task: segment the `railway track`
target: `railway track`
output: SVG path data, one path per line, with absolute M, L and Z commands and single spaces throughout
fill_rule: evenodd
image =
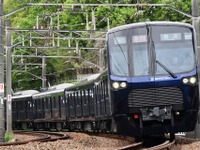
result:
M 30 139 L 25 140 L 12 142 L 4 143 L 0 143 L 0 146 L 4 146 L 17 145 L 26 144 L 30 142 L 46 142 L 60 140 L 64 139 L 68 139 L 70 137 L 66 134 L 54 132 L 40 131 L 16 131 L 13 133 L 23 135 L 29 135 L 35 137 Z M 142 142 L 134 143 L 135 142 L 134 138 L 130 137 L 123 136 L 112 134 L 107 134 L 91 133 L 87 133 L 90 135 L 94 136 L 99 136 L 108 138 L 119 139 L 123 139 L 129 141 L 131 144 L 118 148 L 117 150 L 169 150 L 175 142 L 176 141 L 170 142 L 167 140 L 160 144 L 159 145 L 155 144 L 152 146 L 147 148 L 143 145 L 146 145 Z
M 159 140 L 159 137 L 155 138 L 155 137 L 153 138 L 145 139 L 144 144 L 143 142 L 139 142 L 135 143 L 135 138 L 126 136 L 123 136 L 115 134 L 110 134 L 94 133 L 85 133 L 92 136 L 97 136 L 109 138 L 118 139 L 123 139 L 130 142 L 131 144 L 125 146 L 117 149 L 118 150 L 169 150 L 175 142 L 175 140 L 171 142 L 170 142 L 167 137 L 166 139 L 161 136 Z M 164 142 L 158 142 L 160 143 L 162 144 L 156 144 L 158 143 L 154 141 L 157 141 L 160 140 Z M 147 145 L 154 145 L 152 146 L 145 146 Z M 146 148 L 147 147 L 149 148 Z
M 40 131 L 16 131 L 13 133 L 23 135 L 29 135 L 37 138 L 28 139 L 28 140 L 19 141 L 17 140 L 13 142 L 1 143 L 0 142 L 0 146 L 4 146 L 17 145 L 26 144 L 30 142 L 43 142 L 54 141 L 58 140 L 65 139 L 69 138 L 69 136 L 65 134 L 52 132 Z
M 172 142 L 166 141 L 165 142 L 155 146 L 147 148 L 143 148 L 143 142 L 134 143 L 120 148 L 116 150 L 169 150 L 175 142 L 175 141 Z

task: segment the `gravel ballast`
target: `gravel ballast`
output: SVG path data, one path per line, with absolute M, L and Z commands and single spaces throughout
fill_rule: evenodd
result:
M 128 140 L 130 141 L 125 140 L 125 138 L 119 139 L 110 138 L 97 136 L 93 136 L 86 134 L 83 133 L 69 132 L 64 133 L 67 134 L 71 137 L 69 139 L 61 140 L 50 142 L 31 142 L 27 144 L 21 145 L 6 146 L 2 146 L 1 145 L 0 150 L 115 150 L 119 148 L 130 144 L 134 142 L 132 139 L 132 141 Z M 200 141 L 198 140 L 194 140 L 183 138 L 176 137 L 177 144 L 170 149 L 175 150 L 200 150 Z M 19 140 L 26 140 L 35 138 L 33 136 L 25 135 L 17 135 L 16 133 L 15 138 Z

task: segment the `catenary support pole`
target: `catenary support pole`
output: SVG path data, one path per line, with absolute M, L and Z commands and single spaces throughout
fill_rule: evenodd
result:
M 7 125 L 6 128 L 7 126 L 6 134 L 8 134 L 8 136 L 11 132 L 12 134 L 12 102 L 11 85 L 11 31 L 10 31 L 7 29 L 11 26 L 11 22 L 12 21 L 8 20 L 6 22 L 6 94 L 7 100 L 6 111 L 7 109 L 6 114 Z
M 103 71 L 104 67 L 104 49 L 100 49 L 99 52 L 99 65 L 100 67 L 99 72 L 101 73 Z
M 197 39 L 197 45 L 198 55 L 198 59 L 200 59 L 200 33 L 199 35 L 200 29 L 199 30 L 200 26 L 199 21 L 200 23 L 199 14 L 199 0 L 192 0 L 192 14 L 193 18 L 192 22 L 194 27 L 196 31 Z M 194 138 L 200 138 L 200 111 L 198 112 L 198 118 L 196 126 L 194 133 Z M 199 64 L 198 64 L 200 67 L 200 62 L 198 60 Z M 199 78 L 200 80 L 200 75 L 198 76 Z M 200 105 L 199 104 L 199 109 L 200 110 Z M 200 98 L 200 95 L 199 96 Z
M 3 11 L 3 2 L 5 1 L 1 0 L 0 1 L 0 18 L 1 16 L 0 23 L 0 142 L 3 142 L 4 141 L 5 131 L 5 123 L 4 106 L 4 27 L 3 18 L 2 18 L 4 14 Z
M 45 89 L 46 87 L 46 58 L 44 57 L 42 57 L 42 88 Z

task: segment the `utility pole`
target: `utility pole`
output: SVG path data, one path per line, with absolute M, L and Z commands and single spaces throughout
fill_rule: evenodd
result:
M 7 124 L 6 128 L 7 127 L 6 133 L 8 136 L 11 132 L 12 134 L 12 102 L 11 85 L 11 31 L 10 31 L 7 29 L 11 26 L 11 22 L 10 20 L 6 20 L 6 93 L 7 97 L 6 110 Z
M 99 52 L 99 65 L 100 67 L 99 72 L 101 73 L 103 71 L 104 67 L 104 49 L 100 49 Z
M 5 126 L 4 105 L 4 31 L 3 16 L 4 16 L 3 9 L 3 2 L 5 1 L 1 0 L 0 1 L 0 18 L 1 16 L 0 21 L 0 142 L 3 142 L 4 141 L 5 131 Z
M 46 59 L 43 55 L 42 60 L 42 89 L 46 89 Z
M 200 29 L 198 28 L 200 28 L 199 24 L 200 26 L 199 13 L 199 0 L 192 0 L 192 17 L 193 15 L 192 22 L 194 27 L 196 31 L 197 39 L 197 45 L 198 55 L 198 59 L 200 59 Z M 194 133 L 194 138 L 200 138 L 200 101 L 199 103 L 199 107 L 198 118 L 196 126 Z M 198 61 L 199 64 L 197 65 L 200 66 L 200 62 Z M 198 74 L 199 79 L 200 79 L 200 75 Z M 199 97 L 200 99 L 200 94 Z M 199 90 L 200 92 L 200 89 Z

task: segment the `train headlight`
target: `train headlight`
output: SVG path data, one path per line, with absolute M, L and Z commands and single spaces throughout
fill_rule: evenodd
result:
M 120 86 L 118 82 L 113 82 L 112 85 L 114 89 L 118 89 L 119 87 Z
M 196 77 L 191 77 L 189 81 L 190 81 L 191 84 L 195 84 L 197 80 Z
M 127 83 L 125 82 L 121 82 L 120 85 L 120 87 L 125 88 L 127 85 Z
M 189 80 L 188 78 L 183 78 L 183 83 L 186 84 L 190 81 Z
M 186 77 L 182 79 L 183 84 L 188 85 L 196 85 L 197 81 L 197 78 L 194 76 L 190 77 Z

